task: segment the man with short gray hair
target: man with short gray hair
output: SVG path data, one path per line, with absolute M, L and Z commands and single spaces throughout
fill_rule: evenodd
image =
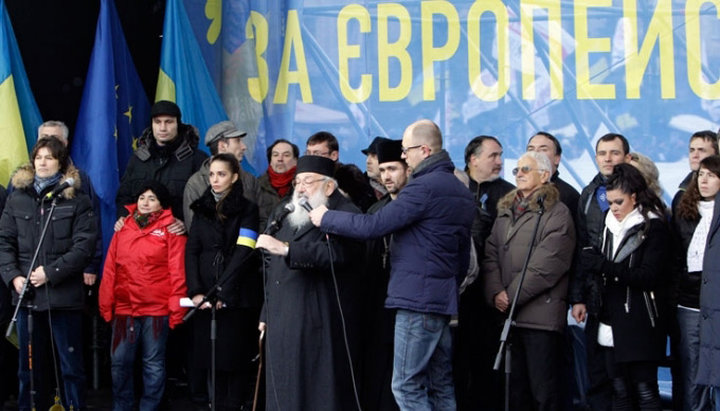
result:
M 511 354 L 510 399 L 509 409 L 518 410 L 534 409 L 545 410 L 563 409 L 561 363 L 567 307 L 568 270 L 574 253 L 575 241 L 575 229 L 568 209 L 559 199 L 559 192 L 554 185 L 548 184 L 552 169 L 549 158 L 539 152 L 527 152 L 521 156 L 512 172 L 516 179 L 517 188 L 502 198 L 498 204 L 498 216 L 487 240 L 483 265 L 486 301 L 507 316 L 517 293 L 517 308 L 511 331 L 512 345 L 507 346 Z M 527 258 L 526 276 L 521 288 L 519 279 Z

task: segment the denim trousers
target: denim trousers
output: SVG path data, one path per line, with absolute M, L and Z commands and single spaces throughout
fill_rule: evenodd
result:
M 32 311 L 33 329 L 32 337 L 33 381 L 35 394 L 33 398 L 37 409 L 44 407 L 51 395 L 47 379 L 43 376 L 53 365 L 50 343 L 54 342 L 59 364 L 59 377 L 62 383 L 60 396 L 65 409 L 85 410 L 86 386 L 82 341 L 82 310 L 54 310 L 49 313 L 45 311 Z M 18 315 L 17 326 L 19 341 L 19 367 L 18 371 L 19 385 L 18 410 L 30 410 L 31 383 L 28 356 L 28 309 L 21 308 Z
M 679 327 L 679 344 L 680 370 L 682 378 L 683 390 L 684 394 L 683 403 L 683 409 L 686 411 L 699 411 L 711 409 L 710 388 L 706 386 L 695 384 L 694 380 L 698 369 L 700 341 L 700 313 L 683 307 L 678 307 L 676 315 Z
M 165 354 L 169 325 L 167 316 L 143 316 L 139 317 L 118 317 L 113 320 L 112 327 L 111 369 L 113 385 L 113 411 L 133 411 L 134 397 L 133 367 L 137 350 L 140 349 L 144 390 L 140 400 L 139 410 L 144 411 L 159 409 L 165 387 L 166 372 L 165 367 Z
M 452 370 L 452 341 L 449 325 L 450 316 L 422 313 L 399 309 L 396 314 L 394 349 L 394 363 L 392 381 L 392 389 L 396 402 L 401 410 L 421 411 L 426 410 L 455 410 L 456 406 Z

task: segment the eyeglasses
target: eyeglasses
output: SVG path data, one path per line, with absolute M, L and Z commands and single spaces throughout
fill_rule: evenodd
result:
M 418 148 L 422 146 L 422 143 L 421 145 L 418 145 L 407 147 L 408 148 L 402 147 L 401 148 L 402 155 L 403 154 L 407 155 L 408 154 L 406 153 L 412 149 Z
M 326 177 L 322 177 L 314 179 L 308 177 L 304 179 L 297 179 L 293 180 L 292 185 L 294 187 L 301 185 L 307 188 L 308 187 L 317 182 L 326 180 Z
M 524 167 L 517 167 L 512 169 L 512 174 L 513 176 L 517 176 L 518 173 L 521 172 L 524 174 L 526 174 L 533 170 L 537 171 L 541 171 L 538 169 L 527 166 L 522 166 Z
M 324 152 L 318 151 L 309 151 L 309 150 L 304 153 L 307 155 L 317 156 L 328 157 L 330 153 L 329 151 Z

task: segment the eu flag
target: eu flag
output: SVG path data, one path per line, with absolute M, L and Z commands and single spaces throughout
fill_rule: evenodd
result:
M 17 166 L 28 161 L 28 148 L 34 145 L 36 138 L 36 129 L 42 122 L 41 116 L 32 94 L 10 20 L 6 9 L 4 0 L 0 0 L 0 54 L 0 143 L 3 147 L 0 151 L 0 184 L 7 185 L 11 173 Z
M 133 151 L 133 140 L 140 136 L 144 128 L 148 126 L 150 106 L 127 46 L 122 28 L 114 4 L 111 0 L 102 0 L 96 31 L 95 42 L 90 61 L 71 150 L 73 160 L 77 166 L 87 172 L 91 179 L 95 190 L 100 200 L 103 241 L 103 246 L 106 251 L 111 239 L 116 215 L 115 198 L 121 176 Z
M 156 93 L 156 101 L 163 100 L 173 101 L 180 107 L 184 123 L 192 124 L 200 130 L 200 136 L 204 136 L 209 127 L 217 123 L 228 119 L 223 105 L 205 62 L 199 45 L 195 37 L 183 4 L 182 0 L 167 0 L 166 7 L 161 55 L 160 70 Z

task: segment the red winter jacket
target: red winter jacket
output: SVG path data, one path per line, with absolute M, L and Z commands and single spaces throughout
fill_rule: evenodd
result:
M 181 323 L 185 310 L 179 306 L 179 300 L 187 294 L 186 288 L 184 260 L 186 237 L 169 233 L 166 228 L 174 219 L 170 209 L 164 210 L 159 219 L 143 229 L 138 226 L 132 216 L 137 206 L 133 204 L 126 207 L 130 213 L 122 229 L 114 234 L 107 254 L 99 292 L 99 312 L 105 320 L 110 322 L 115 315 L 142 316 L 160 316 L 169 315 L 169 324 L 171 328 Z

